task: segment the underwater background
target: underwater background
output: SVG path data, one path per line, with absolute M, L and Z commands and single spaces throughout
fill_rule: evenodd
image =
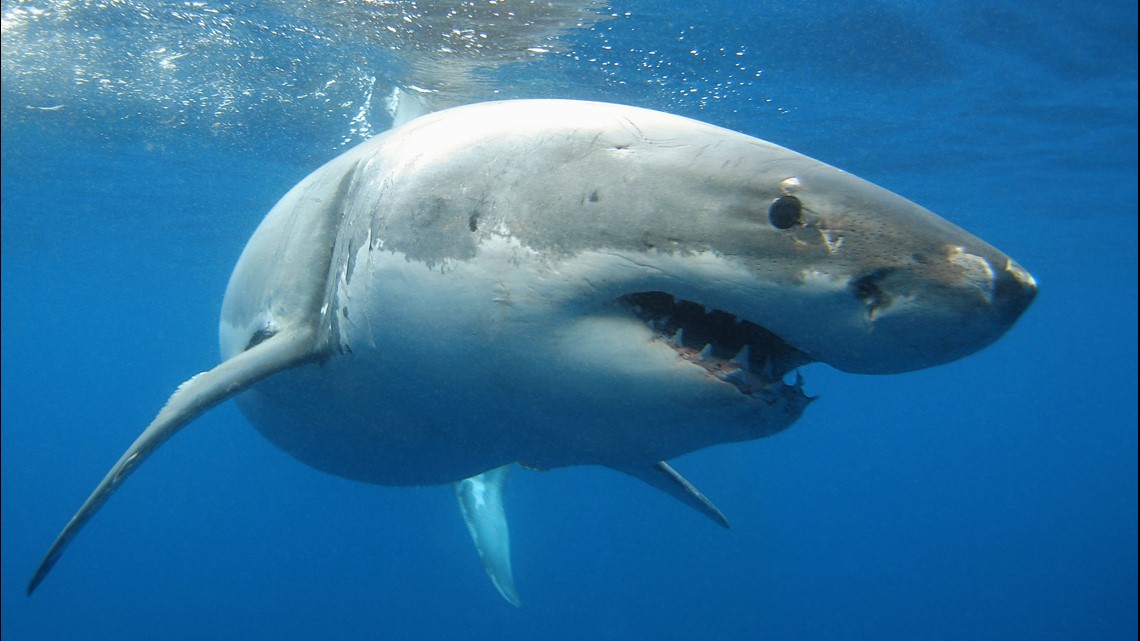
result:
M 3 639 L 1136 639 L 1137 632 L 1137 10 L 1132 2 L 613 2 L 230 2 L 4 0 L 2 7 L 2 477 L 1 630 Z M 960 362 L 905 375 L 855 377 L 818 364 L 804 368 L 809 393 L 821 396 L 794 427 L 772 438 L 692 453 L 676 463 L 733 521 L 728 531 L 621 474 L 591 467 L 514 473 L 506 498 L 521 609 L 503 602 L 485 576 L 448 487 L 388 488 L 359 484 L 313 471 L 270 446 L 229 402 L 202 417 L 151 459 L 86 528 L 33 598 L 25 595 L 27 581 L 60 528 L 180 382 L 217 362 L 217 318 L 228 275 L 250 234 L 279 196 L 318 165 L 390 124 L 385 100 L 395 86 L 409 87 L 435 107 L 496 98 L 559 97 L 621 102 L 685 115 L 770 140 L 854 173 L 928 207 L 1012 255 L 1039 280 L 1038 299 L 1004 340 Z

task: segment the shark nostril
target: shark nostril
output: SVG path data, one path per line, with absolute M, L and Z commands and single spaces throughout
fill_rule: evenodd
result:
M 881 291 L 875 281 L 870 277 L 864 277 L 852 283 L 852 290 L 855 296 L 865 303 L 872 303 L 881 295 Z
M 867 321 L 874 321 L 880 312 L 891 305 L 892 296 L 881 287 L 881 281 L 893 270 L 885 269 L 879 269 L 852 281 L 849 286 L 850 292 L 866 306 Z
M 879 269 L 852 281 L 849 286 L 853 295 L 863 302 L 872 306 L 884 303 L 889 297 L 881 288 L 880 283 L 890 270 L 884 269 Z

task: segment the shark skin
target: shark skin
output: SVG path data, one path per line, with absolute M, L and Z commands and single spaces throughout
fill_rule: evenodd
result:
M 543 469 L 582 465 L 608 466 L 657 487 L 726 527 L 724 514 L 665 461 L 713 445 L 758 439 L 793 425 L 810 402 L 797 368 L 817 361 L 851 373 L 886 374 L 926 368 L 962 358 L 994 342 L 1009 329 L 1033 300 L 1037 285 L 1028 272 L 999 250 L 912 202 L 831 166 L 762 140 L 687 118 L 623 105 L 567 100 L 519 100 L 474 104 L 423 115 L 347 151 L 302 180 L 271 210 L 244 249 L 227 287 L 220 324 L 221 364 L 182 385 L 59 535 L 28 586 L 29 594 L 40 584 L 74 536 L 142 460 L 198 415 L 232 396 L 256 430 L 291 456 L 324 472 L 381 486 L 451 484 L 487 572 L 505 600 L 517 604 L 502 493 L 509 465 Z

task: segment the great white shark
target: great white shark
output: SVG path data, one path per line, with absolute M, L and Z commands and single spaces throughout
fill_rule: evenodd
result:
M 263 436 L 300 461 L 331 474 L 379 485 L 451 484 L 488 574 L 504 598 L 517 605 L 502 494 L 511 464 L 540 469 L 582 465 L 611 467 L 663 490 L 725 526 L 728 522 L 715 505 L 665 461 L 708 446 L 769 436 L 792 425 L 810 403 L 797 368 L 816 361 L 852 373 L 887 374 L 934 366 L 972 354 L 1003 335 L 1033 300 L 1037 286 L 1030 274 L 998 249 L 901 196 L 783 147 L 702 122 L 632 106 L 568 100 L 520 100 L 474 104 L 423 115 L 352 148 L 300 182 L 269 212 L 244 249 L 228 284 L 220 321 L 221 364 L 182 383 L 57 537 L 27 588 L 35 591 L 73 537 L 145 458 L 201 413 L 232 397 Z

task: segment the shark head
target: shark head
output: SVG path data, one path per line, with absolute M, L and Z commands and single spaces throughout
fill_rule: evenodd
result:
M 1036 283 L 1029 273 L 1001 251 L 921 207 L 890 192 L 830 166 L 820 164 L 794 173 L 769 170 L 765 183 L 769 184 L 762 202 L 768 205 L 760 220 L 764 241 L 741 251 L 740 263 L 757 276 L 753 305 L 746 313 L 813 359 L 852 373 L 898 373 L 951 362 L 989 345 L 1008 330 L 1035 297 Z
M 842 171 L 766 143 L 733 140 L 739 145 L 722 144 L 707 149 L 709 172 L 686 189 L 679 211 L 693 213 L 691 224 L 664 237 L 647 231 L 643 241 L 654 247 L 642 256 L 674 277 L 664 292 L 731 315 L 737 321 L 757 326 L 771 335 L 777 361 L 787 361 L 784 368 L 815 360 L 852 373 L 879 374 L 910 371 L 954 361 L 983 348 L 1004 334 L 1032 301 L 1037 287 L 1032 277 L 1012 259 L 990 245 L 914 203 Z M 713 331 L 713 351 L 718 351 L 720 332 Z M 781 358 L 787 349 L 800 354 Z M 669 314 L 658 304 L 650 307 Z

